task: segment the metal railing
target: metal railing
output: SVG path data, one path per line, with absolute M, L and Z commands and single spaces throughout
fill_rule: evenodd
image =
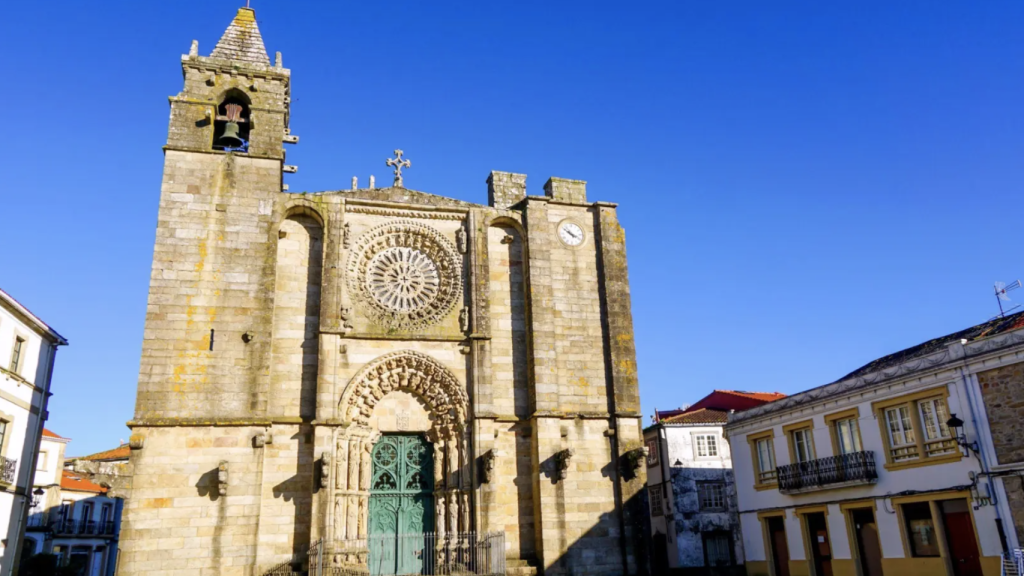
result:
M 51 525 L 51 529 L 55 534 L 66 535 L 85 535 L 90 536 L 94 535 L 99 536 L 113 535 L 115 530 L 115 523 L 112 521 L 88 521 L 68 519 L 66 520 L 58 520 Z
M 17 459 L 11 459 L 0 455 L 0 482 L 7 484 L 13 484 L 15 480 L 17 463 Z
M 478 534 L 474 532 L 462 533 L 432 533 L 392 535 L 376 535 L 365 538 L 329 542 L 321 540 L 313 544 L 309 551 L 294 559 L 263 572 L 264 576 L 288 576 L 304 572 L 311 576 L 360 576 L 453 575 L 504 576 L 506 572 L 505 551 L 505 534 L 501 532 Z
M 869 450 L 781 466 L 778 469 L 778 483 L 780 492 L 791 492 L 824 488 L 830 485 L 846 483 L 869 483 L 877 480 L 874 454 Z
M 1002 568 L 1001 572 L 1002 576 L 1019 576 L 1024 574 L 1024 549 L 1018 548 L 1009 550 L 1003 557 L 1002 562 Z

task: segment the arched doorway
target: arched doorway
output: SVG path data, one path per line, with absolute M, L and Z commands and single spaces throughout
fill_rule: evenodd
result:
M 339 403 L 339 412 L 347 426 L 336 430 L 334 458 L 335 466 L 330 526 L 333 540 L 346 540 L 434 532 L 439 534 L 472 532 L 469 497 L 471 492 L 470 455 L 470 438 L 466 427 L 468 404 L 465 387 L 448 368 L 434 358 L 416 351 L 405 350 L 384 355 L 369 363 L 352 378 Z M 403 515 L 396 513 L 402 505 Z

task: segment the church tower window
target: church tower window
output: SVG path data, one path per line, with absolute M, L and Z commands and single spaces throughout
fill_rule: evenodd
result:
M 218 107 L 215 124 L 213 149 L 217 150 L 243 152 L 248 152 L 251 123 L 250 109 L 248 99 L 243 93 L 233 90 L 227 94 Z

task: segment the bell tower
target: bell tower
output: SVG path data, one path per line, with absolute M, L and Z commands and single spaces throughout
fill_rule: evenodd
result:
M 241 8 L 209 56 L 199 56 L 198 41 L 193 41 L 189 54 L 181 58 L 185 86 L 179 94 L 170 98 L 171 114 L 167 150 L 207 153 L 216 152 L 231 152 L 253 158 L 285 159 L 282 143 L 293 143 L 298 140 L 289 134 L 290 70 L 283 68 L 280 51 L 272 65 L 268 56 L 252 8 Z
M 275 212 L 282 200 L 282 174 L 296 169 L 285 165 L 284 144 L 298 142 L 289 132 L 290 71 L 283 67 L 279 51 L 273 64 L 269 58 L 252 8 L 240 8 L 208 57 L 200 55 L 198 41 L 193 41 L 188 54 L 181 57 L 184 84 L 181 92 L 169 98 L 171 108 L 162 185 L 135 420 L 138 425 L 156 419 L 183 419 L 206 422 L 264 414 L 267 408 L 273 295 L 264 283 L 273 276 L 273 261 L 276 244 Z M 176 342 L 173 354 L 168 351 L 167 342 Z

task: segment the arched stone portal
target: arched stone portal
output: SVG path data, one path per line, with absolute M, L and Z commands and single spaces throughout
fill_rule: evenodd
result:
M 375 446 L 385 434 L 421 434 L 432 448 L 434 511 L 433 527 L 438 533 L 472 531 L 469 497 L 472 479 L 470 472 L 471 453 L 469 432 L 467 428 L 468 398 L 464 385 L 442 364 L 427 354 L 406 350 L 384 355 L 369 363 L 352 378 L 340 399 L 339 412 L 346 426 L 335 432 L 335 467 L 329 529 L 332 539 L 341 540 L 367 537 L 369 533 L 369 501 L 375 475 L 372 455 Z

